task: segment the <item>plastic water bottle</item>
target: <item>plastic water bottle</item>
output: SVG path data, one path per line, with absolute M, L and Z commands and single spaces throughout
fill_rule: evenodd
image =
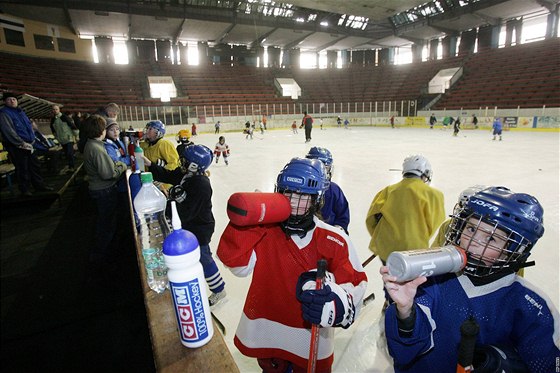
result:
M 162 253 L 162 247 L 164 239 L 171 232 L 165 216 L 166 198 L 162 192 L 153 184 L 153 175 L 149 172 L 145 172 L 140 175 L 142 186 L 134 199 L 134 205 L 140 224 L 139 234 L 142 247 L 142 253 L 148 280 L 148 284 L 151 289 L 158 293 L 164 292 L 167 286 L 167 269 L 165 265 Z
M 391 275 L 397 277 L 397 282 L 403 282 L 412 280 L 420 276 L 426 276 L 426 277 L 448 273 L 454 273 L 460 271 L 467 264 L 467 259 L 465 251 L 460 248 L 450 245 L 437 248 L 406 251 L 396 251 L 391 253 L 386 261 Z
M 175 201 L 172 201 L 172 218 L 173 232 L 164 240 L 163 251 L 165 262 L 168 268 L 168 275 L 171 295 L 177 320 L 181 343 L 186 347 L 193 348 L 203 346 L 211 340 L 214 332 L 203 269 L 200 260 L 200 250 L 198 242 L 194 234 L 181 228 L 181 222 L 176 209 Z
M 139 145 L 139 143 L 137 143 L 134 150 L 135 166 L 135 170 L 137 171 L 144 172 L 145 170 L 145 166 L 143 158 L 142 159 L 143 154 L 143 150 Z

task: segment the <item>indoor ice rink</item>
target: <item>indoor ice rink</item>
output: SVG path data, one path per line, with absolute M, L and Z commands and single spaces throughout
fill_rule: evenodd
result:
M 514 191 L 527 193 L 536 197 L 544 208 L 545 233 L 533 250 L 531 258 L 536 261 L 536 267 L 525 268 L 525 277 L 542 290 L 558 310 L 559 302 L 559 160 L 560 133 L 554 132 L 504 131 L 503 141 L 492 141 L 491 130 L 462 130 L 457 137 L 452 136 L 452 130 L 422 128 L 358 127 L 343 128 L 327 127 L 324 131 L 314 126 L 311 143 L 305 143 L 303 129 L 297 135 L 286 129 L 271 129 L 262 134 L 256 130 L 252 141 L 240 132 L 222 132 L 231 151 L 228 167 L 222 161 L 210 167 L 213 196 L 213 210 L 216 221 L 216 229 L 210 246 L 215 254 L 222 231 L 227 224 L 226 203 L 232 193 L 258 190 L 272 192 L 277 174 L 292 157 L 303 157 L 312 146 L 326 147 L 332 152 L 334 160 L 333 181 L 339 184 L 349 201 L 351 217 L 349 233 L 362 262 L 372 255 L 368 249 L 369 235 L 365 226 L 365 217 L 374 195 L 385 186 L 398 182 L 401 178 L 402 161 L 408 155 L 420 153 L 426 156 L 432 164 L 434 175 L 431 185 L 444 193 L 446 214 L 451 213 L 460 192 L 470 186 L 478 184 L 508 187 Z M 386 351 L 381 318 L 382 298 L 382 282 L 379 274 L 380 260 L 376 259 L 365 267 L 369 280 L 366 296 L 375 292 L 375 300 L 363 308 L 355 323 L 348 330 L 338 329 L 335 335 L 335 356 L 333 372 L 392 372 L 392 362 Z M 251 279 L 236 277 L 218 261 L 226 284 L 227 298 L 215 307 L 214 312 L 226 327 L 225 340 L 241 372 L 261 372 L 255 360 L 241 355 L 233 344 L 233 338 Z M 219 135 L 205 133 L 191 139 L 195 142 L 214 148 Z

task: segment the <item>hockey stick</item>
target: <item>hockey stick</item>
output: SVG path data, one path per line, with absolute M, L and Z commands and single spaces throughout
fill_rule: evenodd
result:
M 212 311 L 211 314 L 212 318 L 224 336 L 226 335 L 226 329 L 224 325 Z
M 372 254 L 371 256 L 362 263 L 362 267 L 365 267 L 366 266 L 373 260 L 377 257 L 377 254 Z
M 310 349 L 307 369 L 307 373 L 315 373 L 317 360 L 318 351 L 319 333 L 319 325 L 315 324 L 312 325 L 311 334 Z M 323 278 L 324 280 L 327 265 L 327 261 L 325 259 L 321 259 L 317 262 L 316 285 L 316 290 L 321 289 L 323 284 Z

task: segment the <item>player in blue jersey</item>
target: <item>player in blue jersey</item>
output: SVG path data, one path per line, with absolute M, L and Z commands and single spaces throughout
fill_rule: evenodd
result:
M 331 180 L 333 168 L 333 160 L 331 152 L 328 149 L 319 147 L 312 147 L 306 156 L 309 159 L 318 159 L 324 164 L 327 172 L 327 177 L 330 182 L 330 185 L 325 192 L 323 205 L 321 211 L 322 220 L 331 225 L 341 227 L 347 234 L 350 217 L 348 202 L 343 192 L 339 186 Z
M 467 254 L 467 264 L 462 273 L 435 276 L 428 279 L 422 276 L 408 282 L 398 283 L 385 266 L 380 270 L 388 293 L 395 303 L 387 308 L 385 316 L 385 330 L 389 352 L 394 360 L 395 372 L 456 372 L 459 354 L 458 347 L 461 341 L 461 326 L 465 320 L 472 318 L 479 326 L 473 364 L 476 371 L 555 372 L 560 355 L 558 327 L 559 315 L 551 301 L 529 282 L 515 274 L 520 268 L 531 265 L 527 260 L 535 244 L 543 234 L 543 208 L 535 198 L 527 194 L 515 193 L 504 187 L 491 187 L 475 194 L 461 207 L 456 208 L 446 235 L 446 243 L 463 248 Z

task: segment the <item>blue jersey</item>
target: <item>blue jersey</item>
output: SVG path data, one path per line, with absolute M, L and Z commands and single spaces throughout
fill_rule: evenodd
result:
M 324 197 L 324 203 L 321 210 L 322 220 L 330 225 L 342 227 L 347 233 L 350 219 L 349 207 L 347 199 L 339 186 L 335 183 L 331 181 L 329 187 L 326 191 Z
M 459 345 L 461 338 L 460 327 L 464 320 L 473 315 L 480 328 L 477 338 L 477 345 L 506 345 L 516 348 L 520 356 L 531 372 L 554 372 L 557 366 L 556 359 L 560 357 L 558 328 L 559 314 L 552 303 L 539 295 L 530 283 L 514 274 L 512 274 L 482 286 L 474 286 L 467 276 L 446 275 L 429 278 L 427 282 L 419 287 L 416 299 L 416 316 L 414 328 L 410 337 L 400 337 L 398 330 L 396 312 L 396 305 L 392 305 L 386 310 L 385 329 L 389 351 L 394 360 L 395 372 L 456 372 Z

